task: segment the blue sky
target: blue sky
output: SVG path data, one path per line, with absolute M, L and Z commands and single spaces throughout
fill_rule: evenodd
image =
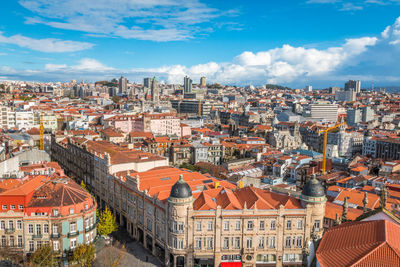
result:
M 400 0 L 370 0 L 364 1 L 328 0 L 245 1 L 157 0 L 71 0 L 67 1 L 47 0 L 2 1 L 2 18 L 0 24 L 0 79 L 9 79 L 47 81 L 68 81 L 72 79 L 93 81 L 112 78 L 123 74 L 133 81 L 141 81 L 143 77 L 155 75 L 166 82 L 182 83 L 183 76 L 190 75 L 195 81 L 205 75 L 210 82 L 241 85 L 252 84 L 276 83 L 297 87 L 309 84 L 319 87 L 342 85 L 346 79 L 361 79 L 364 84 L 400 85 L 400 18 Z

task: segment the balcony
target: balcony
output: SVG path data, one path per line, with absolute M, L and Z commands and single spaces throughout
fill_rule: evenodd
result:
M 34 234 L 33 236 L 32 234 L 32 239 L 41 239 L 42 238 L 42 234 Z
M 72 232 L 68 233 L 68 237 L 73 237 L 79 235 L 79 231 L 74 231 L 76 232 Z
M 53 239 L 55 239 L 60 237 L 60 234 L 58 233 L 54 233 L 49 236 Z
M 15 229 L 13 228 L 7 228 L 9 229 L 5 229 L 5 233 L 7 234 L 11 234 L 15 232 Z

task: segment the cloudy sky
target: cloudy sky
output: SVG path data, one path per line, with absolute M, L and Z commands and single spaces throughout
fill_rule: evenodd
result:
M 2 17 L 0 21 L 0 79 L 14 79 L 32 81 L 68 81 L 72 79 L 91 81 L 110 79 L 124 74 L 131 81 L 141 82 L 144 77 L 156 75 L 161 80 L 173 83 L 182 83 L 183 76 L 189 75 L 196 83 L 201 76 L 206 76 L 209 82 L 238 85 L 274 83 L 301 88 L 310 83 L 315 87 L 342 86 L 346 79 L 360 79 L 366 87 L 373 83 L 377 85 L 400 85 L 400 0 L 288 0 L 282 1 L 264 0 L 232 1 L 214 0 L 62 0 L 16 0 L 1 2 Z

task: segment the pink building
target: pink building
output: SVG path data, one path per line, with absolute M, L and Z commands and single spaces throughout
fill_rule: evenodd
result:
M 134 115 L 115 115 L 115 116 L 105 119 L 104 120 L 104 124 L 105 128 L 112 127 L 116 129 L 118 129 L 125 133 L 128 133 L 133 131 L 138 132 L 142 132 L 144 131 L 144 127 L 143 118 L 139 118 L 138 116 Z
M 169 113 L 162 113 L 160 114 L 145 114 L 144 119 L 144 131 L 148 132 L 152 132 L 155 135 L 175 135 L 179 137 L 181 137 L 181 133 L 180 118 L 176 117 L 175 114 Z
M 181 124 L 181 137 L 188 137 L 192 135 L 191 129 L 190 126 L 186 125 L 188 124 L 181 123 L 180 126 Z

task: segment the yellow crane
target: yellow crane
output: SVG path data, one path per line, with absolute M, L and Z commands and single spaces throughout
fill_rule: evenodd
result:
M 327 141 L 327 135 L 329 131 L 336 129 L 341 126 L 346 124 L 346 122 L 342 122 L 335 125 L 319 131 L 319 133 L 324 133 L 323 148 L 323 160 L 322 169 L 322 173 L 325 174 L 326 170 L 326 159 Z
M 40 150 L 44 150 L 44 131 L 43 118 L 43 114 L 41 114 L 40 117 Z

